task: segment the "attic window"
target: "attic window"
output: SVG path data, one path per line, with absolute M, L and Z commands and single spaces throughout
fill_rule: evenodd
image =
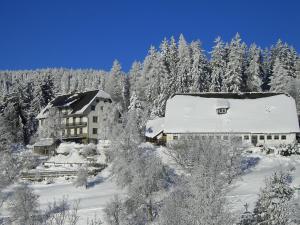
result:
M 226 114 L 227 112 L 227 108 L 218 108 L 217 111 L 218 114 Z
M 92 105 L 91 108 L 92 111 L 95 111 L 95 105 Z

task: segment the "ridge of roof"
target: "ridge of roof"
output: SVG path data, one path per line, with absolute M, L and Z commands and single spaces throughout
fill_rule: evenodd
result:
M 216 98 L 235 99 L 254 99 L 268 97 L 279 95 L 283 95 L 282 94 L 289 96 L 291 96 L 286 93 L 280 92 L 242 92 L 238 93 L 226 92 L 197 92 L 193 93 L 176 93 L 171 96 L 172 99 L 175 96 L 181 95 L 188 96 L 200 97 L 209 98 Z

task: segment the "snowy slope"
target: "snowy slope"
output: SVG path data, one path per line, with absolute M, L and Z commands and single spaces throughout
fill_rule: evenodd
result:
M 31 184 L 37 194 L 40 195 L 40 199 L 41 207 L 43 208 L 47 206 L 47 204 L 55 199 L 58 200 L 67 197 L 70 202 L 73 202 L 80 199 L 79 211 L 80 221 L 79 225 L 86 225 L 86 218 L 93 218 L 95 214 L 99 218 L 103 218 L 103 209 L 106 205 L 116 194 L 122 195 L 126 192 L 118 188 L 112 178 L 109 172 L 108 168 L 103 171 L 98 176 L 94 178 L 89 180 L 89 188 L 85 189 L 84 187 L 77 188 L 69 181 L 61 180 L 53 184 Z

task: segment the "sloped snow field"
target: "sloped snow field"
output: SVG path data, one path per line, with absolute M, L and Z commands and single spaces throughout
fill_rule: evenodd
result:
M 104 221 L 103 216 L 103 209 L 108 202 L 117 194 L 121 195 L 125 195 L 126 191 L 118 188 L 112 176 L 111 177 L 109 166 L 97 176 L 89 179 L 89 188 L 77 188 L 72 185 L 71 181 L 67 181 L 62 178 L 58 180 L 53 184 L 43 184 L 39 183 L 31 185 L 40 196 L 41 207 L 46 207 L 48 202 L 66 197 L 72 202 L 76 200 L 80 200 L 79 212 L 80 220 L 80 224 L 85 225 L 87 217 L 94 217 L 95 214 Z M 243 205 L 248 203 L 251 210 L 256 202 L 260 188 L 264 186 L 264 181 L 265 177 L 269 176 L 277 170 L 284 169 L 291 170 L 291 174 L 293 178 L 292 185 L 294 187 L 300 187 L 300 156 L 285 157 L 277 155 L 266 155 L 257 151 L 247 156 L 254 159 L 255 165 L 249 168 L 244 175 L 232 184 L 228 192 L 228 199 L 230 203 L 230 209 L 233 211 L 241 211 L 244 209 Z M 164 148 L 160 147 L 157 151 L 163 162 L 178 169 L 175 164 L 164 152 Z

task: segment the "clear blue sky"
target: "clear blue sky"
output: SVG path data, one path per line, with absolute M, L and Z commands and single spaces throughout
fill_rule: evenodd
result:
M 300 47 L 300 0 L 160 0 L 34 0 L 0 0 L 0 69 L 29 69 L 55 67 L 109 69 L 114 59 L 118 59 L 126 72 L 134 60 L 142 60 L 151 45 L 158 46 L 162 39 L 173 35 L 177 38 L 182 32 L 188 41 L 200 39 L 205 49 L 209 51 L 215 38 L 219 35 L 227 41 L 238 31 L 246 43 L 254 42 L 263 47 L 273 44 L 280 38 L 292 45 L 299 51 Z

